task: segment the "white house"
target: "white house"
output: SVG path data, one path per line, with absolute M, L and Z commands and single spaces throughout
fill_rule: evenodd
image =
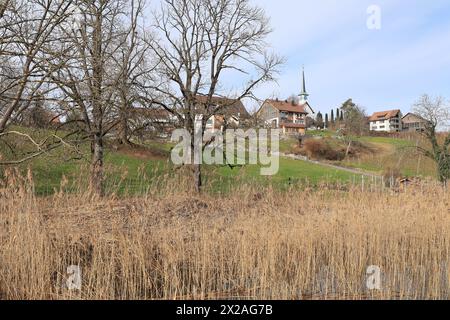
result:
M 391 110 L 387 111 L 375 112 L 369 119 L 370 127 L 370 131 L 385 132 L 398 132 L 402 131 L 402 114 L 400 110 Z

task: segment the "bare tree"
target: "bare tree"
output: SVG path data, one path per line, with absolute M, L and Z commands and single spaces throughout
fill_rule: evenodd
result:
M 18 129 L 8 131 L 8 124 L 20 121 L 25 117 L 34 117 L 34 120 L 41 120 L 51 123 L 54 119 L 52 113 L 47 112 L 47 104 L 51 102 L 54 88 L 49 85 L 49 75 L 57 69 L 57 64 L 50 69 L 47 63 L 50 56 L 55 53 L 46 52 L 46 45 L 59 40 L 56 36 L 56 31 L 68 18 L 72 0 L 14 0 L 14 1 L 1 1 L 0 13 L 0 141 L 10 156 L 9 159 L 2 159 L 0 165 L 16 165 L 40 156 L 60 147 L 68 147 L 71 142 L 71 135 L 50 133 L 39 141 Z M 41 119 L 36 118 L 45 114 Z M 77 151 L 75 147 L 69 149 Z
M 32 0 L 18 1 L 3 1 L 0 10 L 0 60 L 2 64 L 0 68 L 2 84 L 0 86 L 0 133 L 4 132 L 8 124 L 23 111 L 28 108 L 37 94 L 47 94 L 48 88 L 44 89 L 49 70 L 45 68 L 47 56 L 43 52 L 44 45 L 52 41 L 55 29 L 67 18 L 67 12 L 73 0 Z
M 91 143 L 91 188 L 96 194 L 103 195 L 103 164 L 105 136 L 119 126 L 121 138 L 128 140 L 126 120 L 134 104 L 142 102 L 141 96 L 148 98 L 147 91 L 142 90 L 144 82 L 148 80 L 149 64 L 146 57 L 149 42 L 142 40 L 145 34 L 139 22 L 143 15 L 145 0 L 94 0 L 90 1 L 78 0 L 33 0 L 31 1 L 11 1 L 10 6 L 5 9 L 1 6 L 3 34 L 0 44 L 1 56 L 1 63 L 0 108 L 0 137 L 6 139 L 13 135 L 24 138 L 36 147 L 36 151 L 22 159 L 1 162 L 1 164 L 13 164 L 20 163 L 41 155 L 61 145 L 71 145 L 78 150 L 77 145 L 87 138 Z M 19 132 L 1 134 L 10 122 L 25 117 L 32 118 L 37 113 L 30 106 L 43 105 L 44 101 L 55 105 L 59 112 L 58 117 L 66 118 L 66 122 L 59 129 L 63 129 L 63 134 L 52 134 L 41 142 Z
M 232 91 L 226 92 L 223 79 L 226 72 L 237 72 L 243 79 L 244 85 L 240 88 L 234 89 L 233 96 L 238 100 L 249 97 L 253 99 L 253 90 L 261 83 L 273 80 L 278 68 L 282 63 L 282 59 L 268 52 L 265 40 L 270 33 L 269 21 L 262 9 L 251 4 L 249 0 L 163 0 L 160 9 L 154 15 L 155 36 L 149 44 L 152 54 L 160 60 L 157 70 L 162 81 L 151 86 L 152 90 L 161 94 L 165 98 L 157 103 L 180 119 L 185 127 L 193 136 L 198 118 L 202 114 L 201 129 L 203 133 L 208 119 L 227 108 L 226 104 L 215 105 L 213 102 L 214 96 L 230 96 Z M 201 165 L 193 165 L 195 190 L 199 192 L 202 186 Z M 197 100 L 203 93 L 202 104 Z
M 115 64 L 120 71 L 120 80 L 117 84 L 117 100 L 118 140 L 120 144 L 124 144 L 131 145 L 130 138 L 132 132 L 130 129 L 130 122 L 135 108 L 146 108 L 149 100 L 151 101 L 151 91 L 145 89 L 147 83 L 153 76 L 155 63 L 150 62 L 152 61 L 149 51 L 148 39 L 149 35 L 146 31 L 141 29 L 139 21 L 145 6 L 145 1 L 141 0 L 132 0 L 128 19 L 124 23 L 123 38 L 121 41 L 121 46 L 116 54 L 113 56 Z
M 431 150 L 430 150 L 417 146 L 418 151 L 435 162 L 438 170 L 438 179 L 445 185 L 450 177 L 450 132 L 443 135 L 442 143 L 437 132 L 440 129 L 448 130 L 450 119 L 450 110 L 448 102 L 442 97 L 431 97 L 428 95 L 424 95 L 413 105 L 413 112 L 415 113 L 427 121 L 425 128 L 424 135 L 431 146 Z
M 2 18 L 3 17 L 6 10 L 9 5 L 10 0 L 5 0 L 0 2 L 0 18 Z
M 351 98 L 343 103 L 341 108 L 340 117 L 343 125 L 344 123 L 346 132 L 350 134 L 360 136 L 364 134 L 368 130 L 367 123 L 367 114 L 364 108 L 354 103 Z
M 131 1 L 119 0 L 103 0 L 83 1 L 74 1 L 76 17 L 72 28 L 62 27 L 59 31 L 63 40 L 50 50 L 63 53 L 53 57 L 52 66 L 62 66 L 56 71 L 51 74 L 52 81 L 57 85 L 61 92 L 64 107 L 68 113 L 75 109 L 79 111 L 71 114 L 78 114 L 81 118 L 72 119 L 68 124 L 79 123 L 79 129 L 84 132 L 85 137 L 91 141 L 91 167 L 90 184 L 92 191 L 99 195 L 104 195 L 104 150 L 105 136 L 119 124 L 115 110 L 118 100 L 123 97 L 122 103 L 127 103 L 129 86 L 128 77 L 130 73 L 130 66 L 128 62 L 132 59 L 133 50 L 127 50 L 126 57 L 121 61 L 117 59 L 127 45 L 127 41 L 134 36 L 134 24 L 131 29 L 123 27 L 125 22 L 131 14 L 133 20 L 143 11 L 142 1 Z M 126 84 L 121 83 L 125 78 Z

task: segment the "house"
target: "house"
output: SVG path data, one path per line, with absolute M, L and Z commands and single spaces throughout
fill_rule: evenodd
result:
M 403 131 L 414 132 L 422 132 L 425 130 L 426 126 L 429 122 L 420 116 L 413 113 L 407 113 L 402 119 L 403 127 Z
M 217 108 L 217 113 L 209 118 L 206 124 L 206 130 L 214 132 L 217 131 L 221 131 L 226 128 L 237 128 L 244 125 L 251 117 L 241 101 L 237 99 L 232 99 L 223 97 L 213 96 L 209 106 L 205 108 L 208 98 L 206 95 L 197 95 L 196 97 L 197 103 L 201 105 L 207 111 L 212 113 Z
M 272 128 L 281 129 L 284 134 L 289 134 L 298 133 L 303 135 L 306 133 L 307 125 L 306 121 L 309 114 L 311 114 L 311 109 L 307 103 L 301 104 L 297 104 L 293 102 L 286 101 L 272 100 L 269 99 L 264 102 L 257 115 L 258 119 L 266 125 Z
M 385 132 L 400 132 L 402 129 L 402 114 L 400 110 L 391 110 L 387 111 L 375 112 L 369 119 L 370 127 L 370 131 Z
M 182 127 L 182 119 L 186 116 L 181 113 L 178 117 L 176 112 L 173 113 L 161 107 L 150 108 L 133 108 L 130 113 L 130 129 L 137 134 L 142 136 L 148 134 L 164 138 L 170 137 L 174 129 Z M 207 96 L 200 95 L 196 96 L 197 111 L 200 115 L 207 112 L 211 114 L 217 108 L 219 108 L 216 114 L 208 119 L 205 129 L 213 132 L 230 127 L 235 128 L 242 125 L 251 118 L 248 112 L 240 100 L 218 97 L 211 98 L 211 105 L 206 108 Z
M 131 130 L 136 134 L 142 136 L 148 134 L 159 137 L 164 138 L 169 137 L 171 133 L 175 128 L 179 127 L 179 120 L 176 116 L 165 109 L 158 107 L 156 108 L 133 108 L 130 113 L 129 125 Z
M 298 102 L 285 100 L 283 101 L 276 99 L 275 100 L 269 99 L 265 100 L 261 107 L 258 111 L 256 115 L 259 122 L 264 125 L 272 128 L 281 129 L 284 134 L 298 134 L 305 135 L 307 128 L 307 118 L 313 116 L 314 112 L 308 101 L 309 94 L 306 91 L 305 74 L 303 69 L 303 84 L 301 94 L 300 92 Z

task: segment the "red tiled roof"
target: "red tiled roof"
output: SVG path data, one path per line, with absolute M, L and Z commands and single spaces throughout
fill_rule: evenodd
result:
M 398 110 L 391 110 L 387 111 L 375 112 L 369 119 L 369 121 L 382 121 L 390 119 L 396 117 L 402 111 Z
M 308 114 L 308 113 L 305 108 L 306 104 L 299 105 L 295 105 L 290 102 L 277 100 L 266 100 L 266 103 L 268 103 L 280 111 L 283 111 L 297 113 Z
M 280 127 L 291 128 L 305 128 L 307 127 L 303 124 L 287 123 L 281 123 Z

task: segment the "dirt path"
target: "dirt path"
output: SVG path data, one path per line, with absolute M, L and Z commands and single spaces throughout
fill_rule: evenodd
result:
M 304 161 L 321 166 L 344 171 L 358 175 L 363 175 L 368 177 L 381 178 L 381 175 L 375 173 L 362 170 L 358 169 L 355 169 L 339 166 L 319 161 L 311 160 L 306 157 L 289 154 L 280 153 L 280 156 L 291 159 L 300 161 Z

